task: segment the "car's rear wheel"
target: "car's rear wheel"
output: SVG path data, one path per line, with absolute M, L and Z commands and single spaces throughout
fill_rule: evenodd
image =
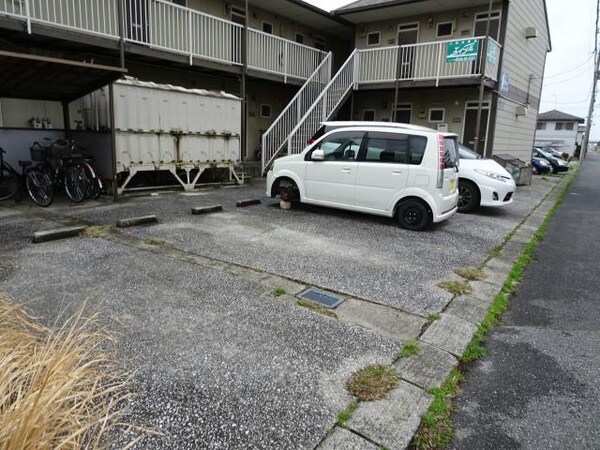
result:
M 459 189 L 458 212 L 465 213 L 471 212 L 480 206 L 480 193 L 478 188 L 473 182 L 461 179 L 459 182 Z
M 396 219 L 399 225 L 403 228 L 414 231 L 420 231 L 424 229 L 429 225 L 431 221 L 429 209 L 423 202 L 416 200 L 409 200 L 402 203 L 398 208 L 396 214 Z

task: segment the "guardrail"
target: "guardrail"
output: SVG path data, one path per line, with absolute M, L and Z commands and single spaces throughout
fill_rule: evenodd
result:
M 119 20 L 123 25 L 123 38 L 129 42 L 188 56 L 192 65 L 195 57 L 232 65 L 243 65 L 242 48 L 243 26 L 233 22 L 163 0 L 0 0 L 0 14 L 25 21 L 28 34 L 32 32 L 32 22 L 113 39 L 120 39 Z M 286 83 L 289 78 L 307 80 L 325 58 L 327 53 L 286 39 L 248 28 L 248 64 L 251 69 L 281 76 Z
M 435 80 L 437 85 L 441 79 L 451 79 L 477 77 L 482 75 L 483 50 L 485 37 L 467 39 L 477 43 L 470 57 L 460 58 L 450 58 L 452 46 L 466 40 L 452 40 L 370 49 L 360 50 L 360 67 L 358 73 L 358 84 L 393 82 L 397 79 L 401 81 L 420 81 Z M 500 50 L 501 46 L 490 37 L 488 43 L 485 76 L 497 82 L 497 76 Z

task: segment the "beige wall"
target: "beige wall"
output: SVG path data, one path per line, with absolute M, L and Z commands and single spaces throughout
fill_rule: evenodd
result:
M 323 30 L 317 30 L 302 24 L 296 23 L 293 19 L 272 14 L 269 12 L 249 5 L 249 20 L 248 25 L 252 28 L 262 30 L 263 21 L 273 24 L 273 34 L 294 41 L 297 33 L 303 34 L 305 39 L 304 44 L 310 46 L 314 46 L 315 37 L 319 36 L 326 39 L 328 50 L 334 50 L 342 44 L 339 40 L 331 37 Z M 230 8 L 226 5 L 231 4 L 236 8 L 243 10 L 244 6 L 243 2 L 237 1 L 226 2 L 221 0 L 188 0 L 188 7 L 228 20 L 231 20 Z
M 437 129 L 438 123 L 432 123 L 428 121 L 430 108 L 445 108 L 445 116 L 444 121 L 448 126 L 448 131 L 458 134 L 460 142 L 462 141 L 466 102 L 478 101 L 479 95 L 478 89 L 442 89 L 399 91 L 399 103 L 410 103 L 412 107 L 412 119 L 411 123 Z M 355 94 L 353 120 L 362 120 L 364 110 L 375 109 L 377 121 L 389 121 L 392 115 L 391 106 L 394 102 L 394 90 L 384 91 L 360 91 Z M 485 100 L 490 101 L 492 95 L 487 93 Z
M 494 153 L 508 153 L 528 162 L 531 156 L 531 149 L 534 139 L 546 54 L 549 43 L 549 39 L 544 9 L 544 0 L 512 0 L 509 7 L 502 71 L 509 74 L 509 87 L 508 92 L 501 92 L 498 102 L 498 106 L 494 145 Z M 538 31 L 538 38 L 525 39 L 525 27 L 534 26 Z M 529 105 L 526 116 L 517 116 L 516 113 L 520 105 L 526 103 L 529 96 Z
M 2 98 L 0 100 L 0 127 L 7 128 L 32 128 L 30 120 L 33 117 L 41 120 L 45 118 L 49 119 L 54 129 L 63 129 L 63 114 L 61 102 L 56 102 L 37 100 L 29 100 Z M 71 128 L 75 128 L 75 120 L 81 120 L 82 114 L 81 101 L 71 102 L 69 109 L 71 124 Z
M 450 11 L 428 15 L 424 15 L 398 19 L 392 19 L 388 21 L 363 24 L 359 24 L 357 28 L 355 44 L 356 48 L 362 49 L 367 47 L 367 34 L 371 32 L 375 32 L 379 31 L 381 34 L 379 46 L 373 46 L 368 48 L 375 48 L 396 45 L 398 26 L 402 24 L 406 24 L 418 22 L 419 26 L 419 42 L 433 42 L 439 40 L 457 39 L 466 38 L 473 35 L 474 21 L 474 13 L 487 12 L 487 7 L 476 8 Z M 454 23 L 452 36 L 440 38 L 436 38 L 437 27 L 437 23 L 447 22 L 452 20 Z M 502 8 L 501 3 L 494 4 L 494 10 L 500 11 Z

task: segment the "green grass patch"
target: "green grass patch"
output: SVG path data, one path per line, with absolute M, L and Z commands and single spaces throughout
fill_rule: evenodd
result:
M 430 323 L 440 319 L 441 318 L 440 314 L 434 313 L 435 314 L 431 314 L 427 317 L 427 321 L 430 322 Z
M 360 370 L 351 376 L 347 383 L 347 388 L 350 394 L 361 401 L 372 401 L 387 398 L 389 392 L 397 386 L 399 378 L 397 370 L 391 366 L 381 365 L 376 364 L 368 366 Z
M 326 308 L 311 301 L 307 300 L 298 300 L 297 305 L 302 307 L 307 308 L 324 315 L 329 316 L 327 317 L 337 318 L 337 315 L 332 311 Z
M 280 296 L 286 294 L 286 292 L 284 288 L 278 287 L 273 290 L 273 295 L 278 296 Z
M 430 389 L 429 392 L 434 396 L 434 400 L 429 407 L 427 412 L 422 416 L 422 421 L 413 439 L 413 445 L 418 449 L 423 450 L 438 449 L 447 447 L 451 442 L 454 436 L 454 427 L 452 419 L 453 404 L 452 400 L 457 394 L 459 390 L 459 384 L 464 378 L 462 374 L 458 369 L 454 369 L 444 383 L 438 388 Z
M 347 423 L 353 415 L 354 411 L 358 408 L 359 404 L 357 401 L 352 401 L 342 412 L 338 414 L 336 422 L 338 426 L 345 428 L 347 427 Z
M 486 278 L 484 271 L 480 268 L 459 268 L 455 270 L 456 274 L 467 280 L 472 281 L 480 281 Z
M 400 358 L 407 358 L 414 355 L 418 354 L 420 351 L 420 346 L 417 340 L 409 340 L 404 343 L 404 344 L 401 350 L 398 352 L 397 357 Z
M 438 284 L 439 287 L 455 295 L 461 295 L 470 294 L 472 291 L 472 289 L 468 282 L 454 281 L 443 281 Z

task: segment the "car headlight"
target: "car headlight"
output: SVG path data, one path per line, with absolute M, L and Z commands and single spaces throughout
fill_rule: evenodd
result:
M 493 172 L 478 169 L 474 169 L 476 172 L 480 174 L 491 178 L 500 181 L 507 182 L 508 178 L 500 174 Z
M 543 160 L 539 160 L 538 163 L 539 165 L 549 167 L 550 165 L 547 161 Z

